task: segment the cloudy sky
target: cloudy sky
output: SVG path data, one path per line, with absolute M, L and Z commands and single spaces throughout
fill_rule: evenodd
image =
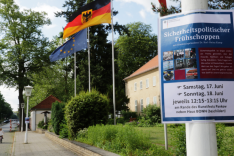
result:
M 140 21 L 146 24 L 150 24 L 152 26 L 153 32 L 153 33 L 157 34 L 157 20 L 158 15 L 152 12 L 151 7 L 151 2 L 152 2 L 158 6 L 158 0 L 114 0 L 113 5 L 114 9 L 120 12 L 119 13 L 118 15 L 114 17 L 114 23 L 117 22 L 120 24 L 126 24 Z M 31 1 L 27 0 L 15 0 L 16 4 L 20 7 L 21 10 L 27 9 L 31 9 L 37 11 L 43 11 L 47 12 L 48 16 L 51 19 L 52 25 L 43 27 L 43 30 L 44 36 L 48 37 L 51 40 L 53 36 L 58 35 L 58 33 L 62 31 L 62 28 L 66 26 L 67 23 L 66 23 L 64 18 L 61 18 L 55 17 L 54 12 L 65 10 L 66 9 L 62 7 L 65 2 L 65 0 L 35 0 Z M 14 111 L 16 111 L 18 106 L 18 91 L 14 88 L 6 88 L 6 86 L 0 86 L 0 90 L 3 95 L 5 99 L 12 107 Z M 116 40 L 118 36 L 115 36 Z

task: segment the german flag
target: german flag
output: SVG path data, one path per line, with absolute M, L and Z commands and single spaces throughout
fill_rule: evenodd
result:
M 111 23 L 111 4 L 110 0 L 97 0 L 95 1 L 90 3 L 82 7 L 76 12 L 71 15 L 69 19 L 69 22 L 64 29 L 63 38 L 66 38 L 74 34 L 79 31 L 91 26 L 96 25 L 103 23 Z

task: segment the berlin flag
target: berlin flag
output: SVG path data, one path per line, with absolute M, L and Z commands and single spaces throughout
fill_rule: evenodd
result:
M 166 0 L 158 0 L 161 6 L 167 8 Z

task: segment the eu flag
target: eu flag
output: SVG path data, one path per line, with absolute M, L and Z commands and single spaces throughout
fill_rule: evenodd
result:
M 56 61 L 60 59 L 64 58 L 71 55 L 76 52 L 87 48 L 87 30 L 85 29 L 83 30 L 82 30 L 77 33 L 71 38 L 66 42 L 55 50 L 49 57 L 51 62 Z

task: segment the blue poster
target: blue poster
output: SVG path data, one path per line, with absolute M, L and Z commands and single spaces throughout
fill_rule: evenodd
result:
M 206 10 L 208 11 L 185 14 L 177 14 L 159 18 L 159 59 L 160 69 L 161 91 L 161 100 L 162 122 L 165 123 L 180 123 L 191 122 L 200 120 L 204 120 L 216 122 L 234 122 L 234 98 L 233 94 L 234 86 L 234 65 L 233 54 L 234 42 L 233 35 L 234 37 L 233 11 L 220 11 Z

